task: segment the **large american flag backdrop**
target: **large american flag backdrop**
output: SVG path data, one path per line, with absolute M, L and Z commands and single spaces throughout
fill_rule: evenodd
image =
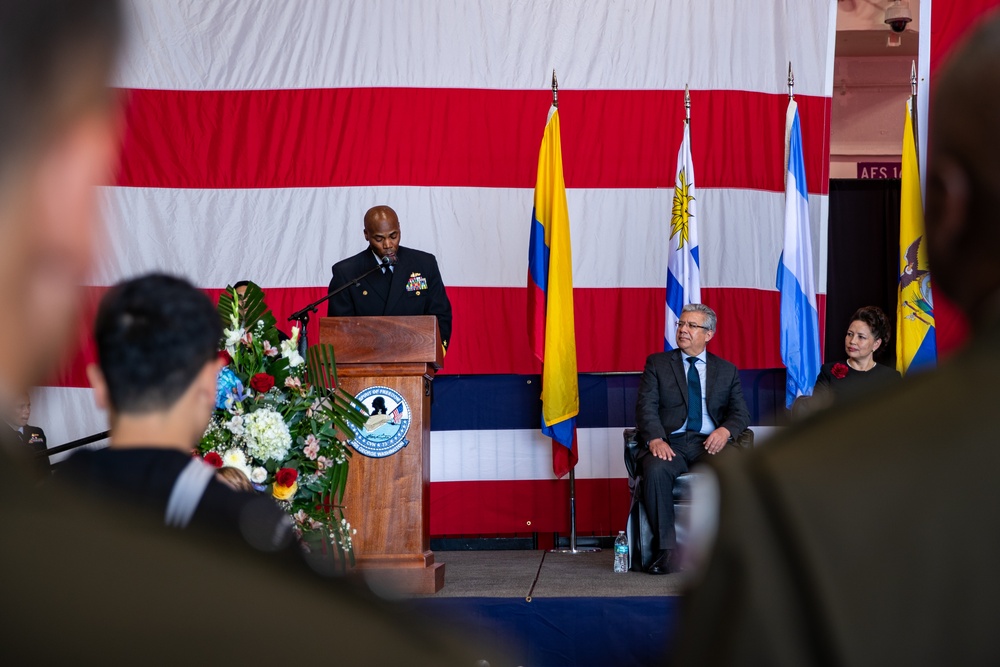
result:
M 683 129 L 685 83 L 691 87 L 691 144 L 697 178 L 703 300 L 719 312 L 720 329 L 712 350 L 746 369 L 779 368 L 779 298 L 775 283 L 783 225 L 784 132 L 788 62 L 792 63 L 801 118 L 819 292 L 825 292 L 826 222 L 835 2 L 639 0 L 599 1 L 384 0 L 255 2 L 177 1 L 135 2 L 128 7 L 129 45 L 116 81 L 126 100 L 124 142 L 118 179 L 104 189 L 107 231 L 89 295 L 90 316 L 103 288 L 122 278 L 158 269 L 186 276 L 212 294 L 241 278 L 261 284 L 278 319 L 325 293 L 332 263 L 363 248 L 362 215 L 372 204 L 389 203 L 400 215 L 403 244 L 436 253 L 454 310 L 454 335 L 443 372 L 436 381 L 431 446 L 431 532 L 436 535 L 561 531 L 567 528 L 564 482 L 553 480 L 550 443 L 538 432 L 538 366 L 528 348 L 526 318 L 527 244 L 538 150 L 549 105 L 552 69 L 559 73 L 565 171 L 573 245 L 576 323 L 581 379 L 579 529 L 607 533 L 622 528 L 628 505 L 620 433 L 635 408 L 619 390 L 619 374 L 640 372 L 646 355 L 662 348 L 667 245 L 676 157 Z M 79 351 L 58 377 L 35 394 L 36 417 L 56 444 L 106 428 L 105 417 L 94 409 L 83 370 L 92 348 L 82 332 Z

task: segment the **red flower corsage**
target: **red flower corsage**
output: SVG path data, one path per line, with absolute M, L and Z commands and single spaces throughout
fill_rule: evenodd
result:
M 832 367 L 831 372 L 833 376 L 839 379 L 846 377 L 849 371 L 849 367 L 845 364 L 841 363 L 837 363 Z

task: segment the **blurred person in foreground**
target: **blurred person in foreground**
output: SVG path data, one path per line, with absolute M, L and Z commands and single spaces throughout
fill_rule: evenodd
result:
M 111 434 L 107 449 L 76 451 L 62 466 L 61 472 L 67 480 L 89 491 L 147 507 L 163 518 L 167 525 L 182 528 L 194 521 L 243 535 L 258 548 L 268 552 L 288 547 L 294 539 L 288 517 L 269 497 L 238 491 L 216 478 L 214 467 L 191 454 L 205 431 L 217 401 L 217 376 L 224 363 L 216 353 L 223 332 L 217 312 L 208 297 L 188 282 L 172 276 L 154 274 L 123 282 L 106 293 L 96 315 L 95 336 L 98 361 L 86 369 L 99 407 L 108 410 Z
M 278 568 L 274 556 L 259 555 L 240 541 L 193 526 L 181 535 L 143 513 L 54 486 L 38 490 L 28 471 L 0 447 L 0 527 L 4 547 L 0 552 L 0 588 L 10 612 L 0 622 L 0 664 L 62 664 L 163 665 L 244 662 L 285 664 L 292 652 L 329 656 L 355 664 L 471 665 L 484 651 L 470 651 L 427 620 L 401 614 L 345 582 L 320 579 L 297 561 Z M 117 111 L 107 84 L 120 40 L 119 6 L 111 0 L 4 0 L 0 5 L 0 231 L 0 308 L 8 325 L 0 328 L 0 404 L 6 408 L 63 354 L 75 323 L 81 288 L 92 261 L 90 250 L 97 216 L 97 185 L 110 182 L 116 153 L 115 128 Z M 233 643 L 218 628 L 254 628 L 262 630 L 253 637 Z M 219 581 L 228 583 L 226 595 L 219 595 Z
M 927 184 L 926 238 L 934 287 L 946 293 L 968 317 L 975 333 L 969 346 L 935 371 L 908 378 L 893 391 L 817 415 L 735 463 L 718 462 L 716 482 L 700 489 L 703 499 L 715 495 L 719 502 L 715 543 L 699 585 L 687 600 L 676 663 L 682 665 L 1000 665 L 995 618 L 1000 617 L 1000 532 L 995 528 L 1000 500 L 1000 438 L 987 418 L 1000 402 L 1000 276 L 995 256 L 1000 244 L 1000 144 L 996 120 L 1000 115 L 1000 19 L 983 23 L 940 71 L 931 106 Z
M 110 181 L 117 153 L 117 107 L 114 93 L 105 85 L 115 57 L 120 22 L 115 6 L 111 2 L 29 1 L 6 0 L 0 4 L 0 148 L 0 307 L 6 326 L 0 328 L 0 401 L 6 412 L 30 386 L 38 382 L 62 360 L 83 302 L 82 288 L 92 264 L 93 240 L 97 222 L 97 184 Z

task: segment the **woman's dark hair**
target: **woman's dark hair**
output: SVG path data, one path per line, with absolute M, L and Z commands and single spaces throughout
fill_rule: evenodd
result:
M 889 320 L 884 312 L 878 306 L 865 306 L 857 310 L 852 317 L 850 322 L 859 321 L 863 322 L 871 329 L 874 339 L 882 341 L 879 349 L 884 350 L 891 337 Z

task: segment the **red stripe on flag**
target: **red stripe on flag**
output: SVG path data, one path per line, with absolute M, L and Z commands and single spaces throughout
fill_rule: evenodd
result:
M 549 91 L 397 88 L 352 88 L 243 91 L 172 91 L 135 89 L 127 91 L 126 130 L 118 185 L 132 187 L 185 188 L 256 188 L 372 186 L 533 187 L 542 126 L 552 96 Z M 652 188 L 673 186 L 684 111 L 682 90 L 562 90 L 560 94 L 566 184 L 571 188 Z M 700 187 L 743 188 L 782 192 L 784 188 L 784 127 L 786 95 L 739 91 L 692 91 L 692 147 Z M 808 184 L 810 193 L 828 192 L 830 98 L 797 96 L 800 107 Z
M 430 531 L 433 536 L 527 533 L 532 532 L 569 532 L 568 479 L 554 480 L 451 482 L 435 482 L 430 485 Z M 622 478 L 609 479 L 576 479 L 577 530 L 581 534 L 613 535 L 625 528 L 630 502 L 627 480 Z
M 637 372 L 642 370 L 647 356 L 663 348 L 665 294 L 663 288 L 574 288 L 578 368 L 580 372 Z M 517 288 L 456 287 L 448 289 L 454 312 L 454 333 L 444 372 L 480 374 L 538 374 L 541 366 L 530 353 L 527 337 L 525 290 Z M 711 345 L 711 351 L 745 369 L 782 367 L 780 352 L 780 295 L 777 291 L 734 288 L 702 288 L 702 300 L 718 312 L 718 331 Z M 825 294 L 818 296 L 820 332 L 825 330 Z
M 640 372 L 649 353 L 662 350 L 664 322 L 664 290 L 660 288 L 575 288 L 574 297 L 579 372 Z M 542 368 L 528 346 L 526 288 L 451 287 L 447 290 L 453 306 L 454 332 L 442 373 L 451 374 L 539 374 Z M 711 351 L 744 369 L 781 368 L 779 333 L 780 296 L 778 292 L 735 288 L 702 288 L 703 301 L 716 310 L 719 317 L 718 331 L 711 344 Z M 94 358 L 91 332 L 97 303 L 106 288 L 89 288 L 76 352 L 68 366 L 48 383 L 55 386 L 88 387 L 84 366 Z M 266 298 L 282 330 L 290 330 L 287 315 L 325 294 L 327 287 L 265 289 Z M 825 295 L 818 295 L 821 333 L 825 329 Z M 309 342 L 318 343 L 318 316 L 310 322 Z M 209 296 L 216 302 L 221 289 L 207 289 Z
M 930 39 L 931 47 L 930 62 L 931 74 L 935 73 L 955 47 L 964 39 L 971 30 L 1000 6 L 1000 0 L 964 0 L 960 2 L 936 2 L 931 7 L 931 30 Z

